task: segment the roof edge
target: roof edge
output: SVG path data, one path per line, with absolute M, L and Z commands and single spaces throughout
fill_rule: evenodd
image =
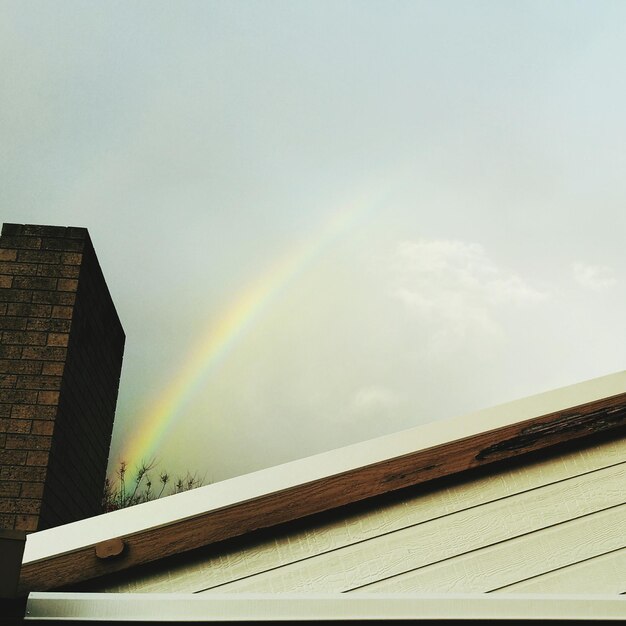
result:
M 547 392 L 450 420 L 436 422 L 256 472 L 149 503 L 29 535 L 26 546 L 21 583 L 22 591 L 49 589 L 124 569 L 159 558 L 354 502 L 398 489 L 536 450 L 626 424 L 626 371 Z M 114 539 L 123 544 L 110 559 L 96 557 L 96 545 Z

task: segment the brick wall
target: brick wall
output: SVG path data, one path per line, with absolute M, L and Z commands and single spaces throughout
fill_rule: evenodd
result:
M 98 514 L 105 475 L 119 381 L 125 337 L 87 231 L 82 228 L 4 224 L 0 241 L 0 528 L 38 530 Z

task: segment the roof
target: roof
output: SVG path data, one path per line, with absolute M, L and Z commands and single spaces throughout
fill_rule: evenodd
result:
M 626 375 L 626 371 L 533 396 L 459 418 L 433 423 L 235 478 L 170 497 L 29 535 L 24 555 L 21 580 L 22 592 L 51 589 L 131 567 L 222 540 L 423 482 L 626 424 Z

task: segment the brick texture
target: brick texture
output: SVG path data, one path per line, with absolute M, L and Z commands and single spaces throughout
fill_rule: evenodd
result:
M 0 241 L 0 527 L 30 531 L 39 530 L 99 514 L 118 390 L 125 336 L 87 231 L 83 228 L 12 224 L 4 224 Z

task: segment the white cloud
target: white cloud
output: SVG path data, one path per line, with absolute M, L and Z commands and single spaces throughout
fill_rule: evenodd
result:
M 583 287 L 595 291 L 601 291 L 606 290 L 613 286 L 618 282 L 613 269 L 607 266 L 596 266 L 578 262 L 573 264 L 572 269 L 574 278 L 577 283 Z
M 427 291 L 432 298 L 433 287 L 437 286 L 436 292 L 455 288 L 465 292 L 480 292 L 485 299 L 492 302 L 515 302 L 536 301 L 542 299 L 544 294 L 530 286 L 517 274 L 498 268 L 488 256 L 481 245 L 452 240 L 421 240 L 416 242 L 403 242 L 398 245 L 394 267 L 399 271 L 410 275 L 419 282 L 419 287 L 428 287 Z
M 420 318 L 420 323 L 429 325 L 429 347 L 437 352 L 450 350 L 461 341 L 474 340 L 483 341 L 486 337 L 496 341 L 502 339 L 503 332 L 500 320 L 505 314 L 503 309 L 518 308 L 542 301 L 546 295 L 526 282 L 520 275 L 499 267 L 490 258 L 480 244 L 451 240 L 420 240 L 416 242 L 403 242 L 398 245 L 392 265 L 395 277 L 392 295 L 403 303 Z
M 358 389 L 353 396 L 351 402 L 351 413 L 356 416 L 363 415 L 369 416 L 373 413 L 383 413 L 397 406 L 400 400 L 399 395 L 391 389 L 381 386 L 369 386 Z

